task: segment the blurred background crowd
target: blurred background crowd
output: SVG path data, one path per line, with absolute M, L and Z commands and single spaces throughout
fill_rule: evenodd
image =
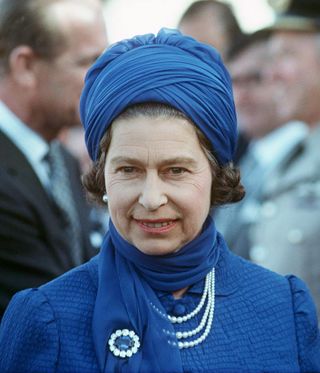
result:
M 78 100 L 86 71 L 107 45 L 135 34 L 158 31 L 159 27 L 176 27 L 182 32 L 217 48 L 228 68 L 232 79 L 239 126 L 239 141 L 234 161 L 240 169 L 247 196 L 241 203 L 212 211 L 217 227 L 224 235 L 232 251 L 245 258 L 282 274 L 294 274 L 302 278 L 311 290 L 320 314 L 320 22 L 320 0 L 246 0 L 229 1 L 201 0 L 197 1 L 87 0 L 25 0 L 23 7 L 18 0 L 0 0 L 0 299 L 1 315 L 15 292 L 24 288 L 37 286 L 84 262 L 98 252 L 108 223 L 107 207 L 94 205 L 86 199 L 81 184 L 81 176 L 91 163 L 86 151 L 78 110 Z

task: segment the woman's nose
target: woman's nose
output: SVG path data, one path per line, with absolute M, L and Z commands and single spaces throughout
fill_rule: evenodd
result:
M 143 184 L 141 192 L 139 198 L 139 202 L 146 210 L 153 211 L 164 205 L 169 201 L 164 191 L 163 185 L 162 181 L 156 173 L 151 175 L 147 175 Z

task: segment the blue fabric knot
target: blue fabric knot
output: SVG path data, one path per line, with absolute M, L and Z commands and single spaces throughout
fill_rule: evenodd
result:
M 185 305 L 181 303 L 177 303 L 173 308 L 172 313 L 173 316 L 182 316 L 186 313 L 186 309 Z

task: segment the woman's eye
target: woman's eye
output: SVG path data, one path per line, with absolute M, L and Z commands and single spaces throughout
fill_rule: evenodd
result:
M 182 174 L 187 171 L 185 168 L 181 167 L 171 167 L 169 171 L 170 173 L 174 175 L 178 175 Z
M 136 168 L 132 166 L 125 166 L 120 168 L 120 172 L 121 172 L 125 174 L 131 174 L 135 172 L 136 170 Z

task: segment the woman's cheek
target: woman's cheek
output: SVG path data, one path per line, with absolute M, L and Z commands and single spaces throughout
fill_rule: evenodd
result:
M 137 184 L 136 186 L 136 183 L 128 181 L 123 182 L 123 180 L 122 180 L 116 179 L 118 180 L 110 180 L 110 182 L 106 183 L 106 188 L 109 199 L 111 201 L 113 200 L 114 203 L 119 203 L 119 205 L 123 205 L 137 199 L 139 195 L 139 188 Z

